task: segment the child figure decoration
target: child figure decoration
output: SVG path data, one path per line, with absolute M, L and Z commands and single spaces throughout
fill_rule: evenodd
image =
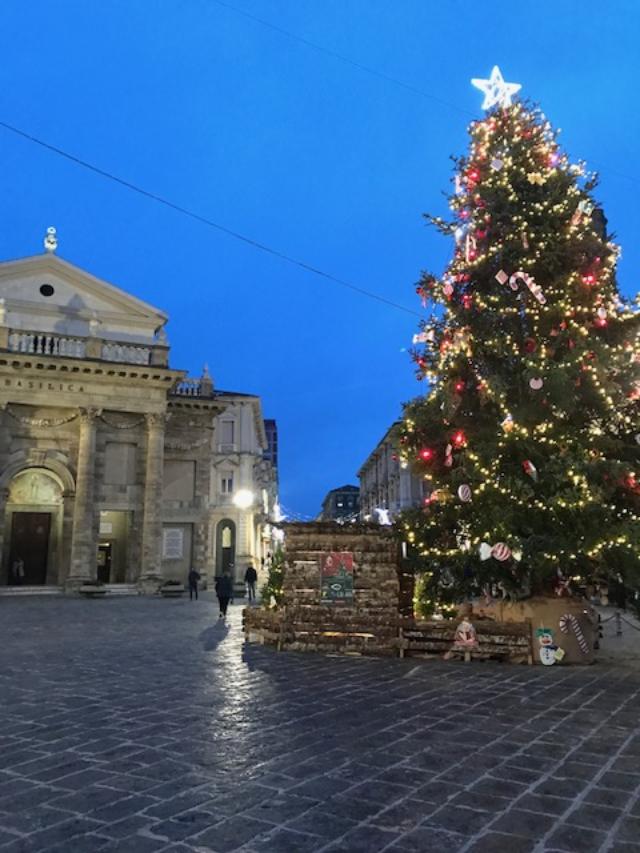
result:
M 456 629 L 452 648 L 444 655 L 444 659 L 448 660 L 453 656 L 455 652 L 464 652 L 467 660 L 467 654 L 471 651 L 477 649 L 478 645 L 476 631 L 467 614 L 464 614 Z

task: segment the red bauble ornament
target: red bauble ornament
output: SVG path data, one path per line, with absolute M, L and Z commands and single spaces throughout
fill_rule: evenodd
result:
M 459 430 L 453 435 L 452 440 L 454 446 L 459 448 L 465 446 L 467 442 L 466 435 L 462 430 Z
M 535 339 L 531 338 L 527 338 L 524 342 L 524 350 L 528 353 L 532 353 L 536 351 L 537 347 L 537 343 Z
M 434 453 L 433 449 L 429 448 L 422 448 L 419 453 L 419 458 L 425 461 L 430 461 L 433 459 Z
M 464 391 L 465 387 L 465 382 L 461 380 L 455 382 L 454 388 L 457 393 L 461 393 Z

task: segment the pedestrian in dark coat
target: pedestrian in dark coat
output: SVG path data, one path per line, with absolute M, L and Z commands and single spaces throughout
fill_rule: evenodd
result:
M 245 575 L 245 583 L 247 587 L 249 602 L 255 601 L 256 595 L 256 591 L 257 573 L 255 569 L 252 565 L 249 565 L 246 570 Z
M 192 567 L 188 575 L 188 580 L 190 596 L 190 600 L 194 598 L 194 596 L 197 601 L 198 597 L 198 582 L 202 576 Z
M 226 617 L 228 605 L 233 593 L 233 586 L 231 578 L 226 571 L 222 576 L 217 578 L 215 584 L 215 590 L 219 602 L 220 614 L 219 613 L 220 618 Z

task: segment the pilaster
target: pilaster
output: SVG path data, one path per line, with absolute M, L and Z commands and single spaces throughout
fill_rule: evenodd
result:
M 138 583 L 141 593 L 156 593 L 162 581 L 162 503 L 165 426 L 167 417 L 166 413 L 152 413 L 145 416 L 147 427 L 147 442 L 142 534 L 142 548 L 141 571 Z
M 80 425 L 78 455 L 76 469 L 76 486 L 73 518 L 70 568 L 66 579 L 65 588 L 69 591 L 75 591 L 81 584 L 97 579 L 97 535 L 94 500 L 95 496 L 95 467 L 96 419 L 101 413 L 100 409 L 88 407 L 79 410 L 79 421 Z

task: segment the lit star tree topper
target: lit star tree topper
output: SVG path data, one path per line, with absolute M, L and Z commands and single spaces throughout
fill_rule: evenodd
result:
M 486 110 L 490 109 L 496 105 L 503 107 L 511 106 L 512 98 L 521 88 L 521 84 L 515 83 L 506 83 L 498 66 L 494 66 L 489 79 L 472 78 L 471 82 L 473 86 L 481 90 L 485 96 L 482 108 Z

